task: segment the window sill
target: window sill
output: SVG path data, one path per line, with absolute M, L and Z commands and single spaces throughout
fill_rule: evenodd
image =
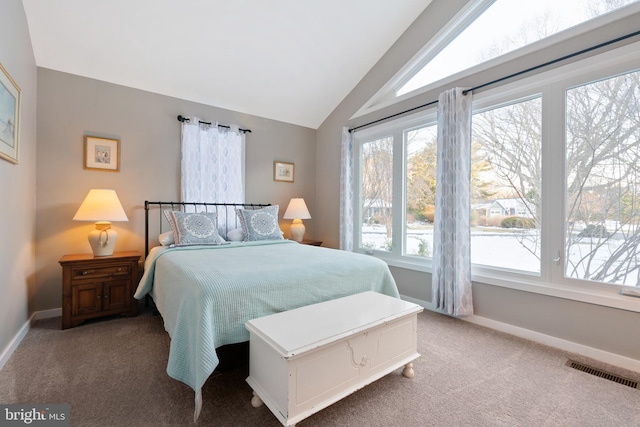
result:
M 635 297 L 626 296 L 619 294 L 620 287 L 605 285 L 595 285 L 587 287 L 565 284 L 554 284 L 529 280 L 526 278 L 516 280 L 512 279 L 505 279 L 494 275 L 482 274 L 472 274 L 472 281 L 527 292 L 592 304 L 635 312 L 640 312 L 640 299 Z
M 535 276 L 509 274 L 501 275 L 485 270 L 479 272 L 473 267 L 472 272 L 472 281 L 485 284 L 548 296 L 635 312 L 640 312 L 640 298 L 629 296 L 620 295 L 621 286 L 614 286 L 594 284 L 590 286 L 582 286 L 570 284 L 553 284 L 541 281 Z M 376 253 L 372 255 L 384 260 L 390 266 L 428 273 L 432 272 L 430 260 L 410 259 L 400 259 L 381 253 Z

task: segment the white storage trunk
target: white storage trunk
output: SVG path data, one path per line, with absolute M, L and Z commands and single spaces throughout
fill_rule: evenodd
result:
M 366 292 L 308 306 L 248 321 L 246 327 L 250 333 L 250 372 L 247 381 L 254 391 L 253 406 L 259 406 L 263 401 L 284 426 L 292 425 L 398 368 L 405 366 L 404 376 L 413 377 L 412 361 L 419 357 L 417 350 L 417 314 L 423 310 L 421 306 L 374 292 Z

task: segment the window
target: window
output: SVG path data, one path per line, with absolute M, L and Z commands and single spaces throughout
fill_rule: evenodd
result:
M 360 162 L 361 177 L 360 198 L 361 202 L 360 209 L 361 216 L 360 235 L 360 240 L 361 247 L 370 250 L 391 251 L 393 239 L 392 229 L 393 223 L 392 207 L 393 195 L 392 187 L 393 175 L 393 137 L 384 137 L 361 143 Z
M 416 65 L 423 64 L 396 91 L 397 97 L 522 47 L 526 46 L 601 15 L 637 1 L 633 0 L 547 0 L 525 1 L 501 0 L 491 1 L 479 0 L 469 10 L 468 15 L 459 20 L 444 35 L 425 51 L 425 57 Z
M 514 81 L 496 84 L 474 93 L 472 126 L 471 245 L 472 275 L 475 281 L 627 309 L 634 304 L 616 294 L 620 286 L 640 287 L 640 65 L 640 42 L 629 42 L 621 47 L 609 46 L 591 57 L 553 66 Z M 358 198 L 354 239 L 357 250 L 379 256 L 391 265 L 430 272 L 432 257 L 437 135 L 435 107 L 356 132 L 356 175 Z M 516 63 L 526 54 L 526 62 L 551 42 L 569 47 L 566 34 L 583 34 L 602 43 L 619 24 L 628 31 L 640 15 L 640 1 L 618 0 L 585 0 L 585 9 L 594 17 L 618 8 L 625 8 L 568 32 L 551 37 L 514 54 L 494 60 L 491 65 L 505 63 L 505 69 L 519 68 Z M 464 76 L 483 68 L 483 81 L 501 78 L 500 70 L 479 67 L 454 76 L 430 86 L 428 90 L 444 89 L 469 81 Z M 431 101 L 415 96 L 412 103 Z
M 541 96 L 476 113 L 472 116 L 471 221 L 471 263 L 540 274 L 540 222 L 541 186 Z
M 354 225 L 354 248 L 367 253 L 375 253 L 383 257 L 400 259 L 404 256 L 431 258 L 433 207 L 435 193 L 435 144 L 436 138 L 435 113 L 421 113 L 363 131 L 355 132 L 354 137 L 357 153 L 356 171 L 357 193 L 354 217 L 360 222 Z
M 640 286 L 640 70 L 640 43 L 635 43 L 474 96 L 472 124 L 471 247 L 472 273 L 476 279 L 515 287 L 535 283 L 582 290 L 606 289 L 604 285 Z M 359 161 L 359 202 L 358 248 L 363 252 L 374 253 L 393 265 L 429 271 L 432 252 L 436 170 L 437 125 L 433 109 L 354 133 Z
M 405 255 L 431 257 L 433 244 L 433 225 L 435 206 L 436 176 L 436 151 L 437 129 L 436 125 L 432 125 L 404 131 L 404 135 L 406 159 L 406 192 L 405 196 L 406 208 L 404 241 Z
M 565 277 L 632 286 L 640 286 L 640 72 L 633 72 L 570 88 L 566 92 L 566 176 L 565 192 L 566 204 L 565 239 Z

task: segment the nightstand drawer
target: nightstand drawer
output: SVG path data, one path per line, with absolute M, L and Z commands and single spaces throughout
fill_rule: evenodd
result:
M 120 264 L 106 267 L 88 268 L 72 268 L 72 280 L 79 279 L 85 279 L 83 278 L 91 279 L 108 277 L 120 275 L 129 275 L 131 272 L 131 264 Z

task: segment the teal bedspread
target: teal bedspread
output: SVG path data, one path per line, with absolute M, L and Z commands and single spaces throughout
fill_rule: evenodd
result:
M 374 257 L 326 248 L 299 244 L 288 240 L 236 243 L 219 246 L 197 246 L 174 248 L 157 247 L 152 250 L 145 263 L 145 271 L 135 295 L 139 300 L 149 292 L 163 318 L 165 328 L 171 338 L 167 373 L 172 377 L 190 386 L 196 393 L 196 416 L 199 411 L 198 398 L 201 406 L 201 388 L 219 362 L 215 348 L 249 340 L 249 334 L 244 325 L 248 320 L 320 302 L 370 290 L 396 297 L 400 295 L 386 263 Z

